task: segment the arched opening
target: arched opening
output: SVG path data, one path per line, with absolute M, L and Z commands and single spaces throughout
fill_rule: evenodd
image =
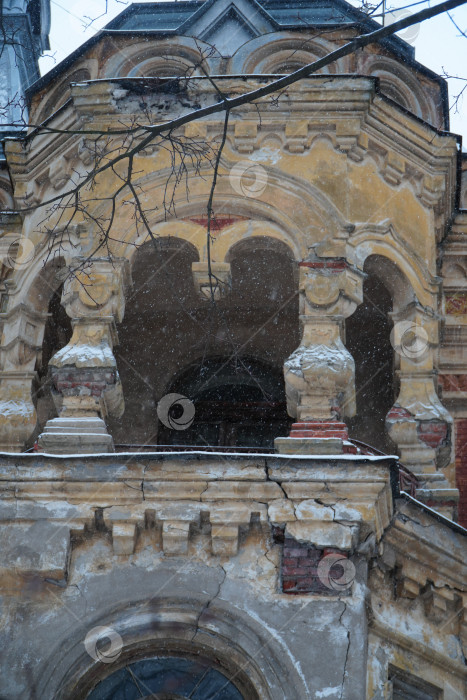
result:
M 38 421 L 38 429 L 44 426 L 47 421 L 56 415 L 56 411 L 52 396 L 48 379 L 48 368 L 50 360 L 56 352 L 68 344 L 72 335 L 72 326 L 71 321 L 61 303 L 63 285 L 60 285 L 52 294 L 47 310 L 48 316 L 45 326 L 40 360 L 37 365 L 37 375 L 36 384 L 33 388 L 33 394 L 36 398 L 36 409 Z
M 290 421 L 287 411 L 283 378 L 281 370 L 251 358 L 234 357 L 230 358 L 211 358 L 188 369 L 174 383 L 168 392 L 186 396 L 193 403 L 194 413 L 192 422 L 177 421 L 177 411 L 182 416 L 184 409 L 183 404 L 173 404 L 174 419 L 173 424 L 177 429 L 161 423 L 159 434 L 159 443 L 207 446 L 243 446 L 272 448 L 275 437 L 289 433 Z
M 369 262 L 364 268 L 368 275 L 363 286 L 363 302 L 346 321 L 346 345 L 355 360 L 355 377 L 357 413 L 349 422 L 350 436 L 385 452 L 394 452 L 394 446 L 385 429 L 385 417 L 394 403 L 395 391 L 394 352 L 390 342 L 390 335 L 393 324 L 389 315 L 393 308 L 393 297 L 384 282 L 380 270 Z
M 228 252 L 226 258 L 231 263 L 232 283 L 232 304 L 238 308 L 245 307 L 245 302 L 253 307 L 280 306 L 289 306 L 297 301 L 297 295 L 296 270 L 291 250 L 283 241 L 266 236 L 257 236 L 237 242 Z
M 333 45 L 324 38 L 314 37 L 312 41 L 303 42 L 303 37 L 299 35 L 292 36 L 289 34 L 276 37 L 274 42 L 266 42 L 254 38 L 248 45 L 248 53 L 243 61 L 241 66 L 243 74 L 268 74 L 288 72 L 295 69 L 309 64 L 326 55 L 333 49 Z M 317 73 L 341 73 L 345 72 L 341 58 L 332 65 L 323 67 Z M 237 52 L 239 59 L 242 52 Z
M 178 656 L 158 656 L 134 662 L 112 673 L 100 682 L 87 696 L 87 700 L 134 700 L 145 698 L 155 700 L 181 700 L 187 698 L 194 700 L 205 700 L 212 698 L 218 700 L 245 700 L 247 696 L 239 688 L 235 677 L 230 678 L 210 660 L 199 656 L 193 658 Z
M 72 326 L 71 321 L 61 303 L 64 276 L 65 260 L 58 255 L 42 266 L 29 289 L 25 300 L 26 306 L 42 315 L 45 322 L 42 338 L 42 347 L 38 350 L 35 361 L 36 378 L 33 380 L 32 395 L 37 414 L 37 423 L 35 437 L 48 420 L 56 415 L 56 410 L 52 397 L 48 380 L 48 370 L 49 362 L 56 352 L 69 343 L 72 335 Z
M 107 42 L 107 57 L 105 64 L 101 66 L 100 77 L 104 78 L 129 77 L 168 77 L 192 75 L 198 75 L 202 69 L 208 70 L 207 61 L 201 60 L 200 53 L 209 46 L 200 40 L 196 42 L 187 37 L 179 37 L 176 43 L 169 39 L 159 41 L 156 47 L 146 42 L 135 42 L 131 47 L 120 38 L 113 37 L 104 42 L 103 48 Z
M 159 239 L 157 245 L 145 245 L 135 253 L 133 268 L 133 287 L 127 300 L 124 320 L 118 329 L 120 344 L 115 350 L 125 398 L 125 413 L 120 420 L 109 420 L 108 425 L 116 444 L 121 446 L 167 444 L 272 446 L 274 437 L 282 434 L 287 424 L 282 371 L 284 361 L 299 342 L 298 297 L 294 276 L 293 256 L 288 246 L 264 235 L 243 240 L 231 248 L 227 257 L 231 272 L 231 284 L 224 295 L 214 303 L 196 288 L 191 265 L 198 260 L 197 250 L 189 243 L 177 238 Z M 197 402 L 196 419 L 192 428 L 181 431 L 161 424 L 156 408 L 163 397 L 175 391 Z M 196 384 L 200 377 L 210 377 L 209 385 L 202 389 Z M 213 386 L 214 376 L 222 380 Z

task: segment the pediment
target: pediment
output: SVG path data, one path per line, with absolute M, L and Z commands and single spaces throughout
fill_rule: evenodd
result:
M 182 33 L 197 37 L 214 46 L 222 56 L 232 56 L 238 48 L 248 41 L 264 33 L 276 30 L 276 24 L 267 12 L 254 0 L 218 0 L 208 1 L 178 30 Z

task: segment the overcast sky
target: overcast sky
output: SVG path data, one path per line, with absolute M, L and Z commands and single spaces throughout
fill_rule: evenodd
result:
M 105 0 L 51 0 L 52 15 L 51 42 L 50 55 L 41 59 L 41 69 L 43 74 L 49 70 L 125 8 L 132 0 L 107 0 L 108 10 L 104 13 L 106 4 Z M 445 13 L 428 21 L 419 26 L 406 29 L 400 36 L 415 46 L 415 54 L 417 60 L 438 73 L 467 79 L 467 41 Z M 451 108 L 451 131 L 462 134 L 464 138 L 464 151 L 467 145 L 467 87 L 464 98 L 460 100 L 457 109 Z M 467 4 L 451 13 L 452 17 L 461 30 L 467 33 Z M 451 105 L 455 95 L 459 93 L 467 82 L 452 77 L 449 81 L 449 89 Z M 400 13 L 410 11 L 399 9 L 406 7 L 410 0 L 387 0 L 387 8 L 398 9 Z M 417 10 L 435 3 L 427 1 L 419 4 L 413 9 Z M 90 22 L 85 17 L 95 19 L 91 26 L 85 27 Z

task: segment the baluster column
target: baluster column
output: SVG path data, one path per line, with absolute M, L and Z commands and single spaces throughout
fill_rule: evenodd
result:
M 105 419 L 107 415 L 121 416 L 124 409 L 123 394 L 113 350 L 117 340 L 115 322 L 122 321 L 124 310 L 124 293 L 128 278 L 127 261 L 121 260 L 95 259 L 92 264 L 65 281 L 62 302 L 72 320 L 73 332 L 70 342 L 55 354 L 49 363 L 49 374 L 53 389 L 53 393 L 59 416 L 48 421 L 39 439 L 39 447 L 44 451 L 56 453 L 84 453 L 113 451 L 113 441 L 106 428 Z
M 398 446 L 401 460 L 420 479 L 419 497 L 432 503 L 451 511 L 458 498 L 457 489 L 451 489 L 442 469 L 451 462 L 452 442 L 452 418 L 439 399 L 435 386 L 436 374 L 434 367 L 435 356 L 439 343 L 439 330 L 440 318 L 436 313 L 412 302 L 403 310 L 393 313 L 394 327 L 392 334 L 392 341 L 399 367 L 400 390 L 396 402 L 386 417 L 386 426 L 390 436 Z
M 286 453 L 329 453 L 334 454 L 353 450 L 348 442 L 348 431 L 343 417 L 355 415 L 355 368 L 353 359 L 342 341 L 341 336 L 344 319 L 351 315 L 362 301 L 364 273 L 340 259 L 303 261 L 299 266 L 300 318 L 302 328 L 302 339 L 300 345 L 285 362 L 284 371 L 288 412 L 296 421 L 288 438 L 277 438 L 275 444 L 278 451 Z

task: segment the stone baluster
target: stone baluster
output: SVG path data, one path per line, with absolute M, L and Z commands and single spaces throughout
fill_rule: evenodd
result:
M 1 332 L 0 365 L 0 450 L 12 452 L 22 451 L 33 432 L 36 425 L 36 412 L 31 393 L 32 384 L 36 375 L 35 368 L 38 355 L 42 349 L 42 343 L 47 314 L 40 313 L 30 308 L 23 302 L 0 314 Z
M 117 340 L 115 321 L 121 321 L 124 313 L 124 293 L 128 278 L 127 261 L 121 260 L 95 259 L 92 264 L 65 281 L 62 302 L 72 321 L 73 333 L 70 342 L 55 354 L 49 363 L 49 373 L 59 417 L 48 421 L 39 439 L 39 448 L 45 451 L 56 453 L 84 453 L 113 451 L 113 442 L 104 422 L 107 415 L 121 416 L 124 409 L 123 394 L 113 350 Z
M 339 453 L 344 450 L 353 451 L 352 446 L 345 444 L 348 439 L 348 432 L 343 417 L 355 415 L 355 370 L 353 358 L 342 342 L 341 333 L 344 319 L 351 315 L 362 301 L 364 274 L 341 259 L 306 261 L 299 264 L 300 319 L 303 331 L 301 344 L 285 362 L 284 371 L 288 411 L 296 421 L 288 438 L 277 438 L 275 444 L 278 451 L 286 453 Z
M 454 502 L 457 498 L 457 489 L 450 489 L 445 476 L 440 470 L 450 464 L 452 447 L 452 418 L 440 401 L 435 386 L 436 372 L 434 368 L 434 356 L 439 344 L 439 315 L 413 302 L 401 311 L 393 313 L 394 326 L 391 338 L 396 355 L 396 362 L 399 366 L 398 373 L 400 384 L 399 394 L 394 405 L 387 415 L 386 424 L 389 434 L 399 449 L 401 461 L 420 479 L 421 487 L 419 495 L 430 501 Z

